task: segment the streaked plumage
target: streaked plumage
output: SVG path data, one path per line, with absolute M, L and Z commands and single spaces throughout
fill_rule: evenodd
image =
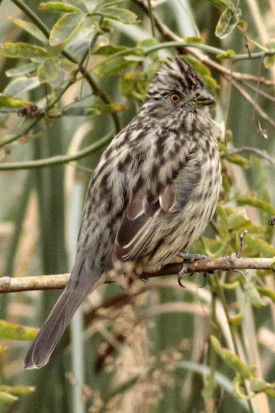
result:
M 212 132 L 211 119 L 207 105 L 213 102 L 213 98 L 206 92 L 202 82 L 188 63 L 178 57 L 165 63 L 148 89 L 145 101 L 138 113 L 128 125 L 117 135 L 103 154 L 90 182 L 78 242 L 78 250 L 76 260 L 69 282 L 26 356 L 24 367 L 29 368 L 40 367 L 47 363 L 58 341 L 76 310 L 89 291 L 104 281 L 104 274 L 111 270 L 116 261 L 133 261 L 136 268 L 153 272 L 172 261 L 177 253 L 188 248 L 199 237 L 214 213 L 218 198 L 221 178 L 217 143 Z

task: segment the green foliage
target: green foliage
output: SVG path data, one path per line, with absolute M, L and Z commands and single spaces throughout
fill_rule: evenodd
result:
M 0 55 L 3 59 L 1 77 L 4 81 L 0 96 L 1 160 L 11 173 L 3 176 L 4 188 L 0 195 L 3 200 L 2 218 L 24 224 L 24 230 L 16 225 L 11 248 L 4 228 L 0 230 L 1 241 L 10 252 L 8 275 L 13 275 L 16 256 L 23 257 L 22 276 L 34 269 L 45 274 L 65 271 L 65 238 L 71 230 L 71 218 L 64 223 L 65 212 L 71 208 L 76 215 L 74 202 L 81 202 L 82 194 L 72 195 L 73 201 L 69 200 L 69 193 L 85 186 L 101 152 L 111 139 L 134 115 L 145 97 L 148 85 L 167 55 L 181 54 L 194 67 L 218 103 L 217 109 L 210 110 L 220 128 L 217 133 L 222 161 L 223 184 L 218 208 L 210 227 L 194 247 L 194 251 L 215 257 L 230 256 L 240 251 L 240 235 L 247 231 L 241 253 L 246 257 L 275 257 L 274 228 L 267 223 L 275 214 L 273 181 L 274 167 L 266 164 L 274 159 L 272 115 L 272 72 L 262 71 L 261 58 L 266 68 L 274 66 L 274 38 L 267 41 L 257 34 L 258 21 L 249 11 L 245 3 L 233 0 L 215 0 L 190 2 L 190 16 L 185 15 L 171 2 L 165 2 L 152 10 L 159 17 L 155 21 L 146 10 L 147 1 L 138 9 L 140 2 L 67 0 L 58 2 L 15 2 L 21 10 L 20 18 L 14 16 L 0 32 L 6 42 L 0 45 Z M 260 393 L 266 402 L 265 412 L 274 411 L 274 385 L 266 380 L 274 375 L 270 347 L 272 304 L 275 298 L 271 287 L 272 269 L 265 271 L 238 271 L 209 275 L 209 287 L 197 290 L 188 280 L 185 289 L 180 289 L 174 279 L 161 280 L 135 287 L 133 297 L 126 294 L 114 299 L 110 297 L 113 286 L 98 293 L 95 303 L 102 306 L 95 311 L 89 309 L 86 320 L 89 326 L 91 318 L 95 323 L 87 331 L 88 340 L 80 345 L 85 349 L 84 411 L 111 413 L 124 410 L 125 404 L 143 412 L 170 413 L 198 411 L 226 413 L 230 410 L 256 412 L 257 407 L 254 396 Z M 68 349 L 60 349 L 50 368 L 28 378 L 28 383 L 35 384 L 37 388 L 27 386 L 27 372 L 20 374 L 23 355 L 22 340 L 32 340 L 37 333 L 37 329 L 21 325 L 41 325 L 34 317 L 41 311 L 47 313 L 50 299 L 54 294 L 49 292 L 45 300 L 20 293 L 6 306 L 14 323 L 0 320 L 0 339 L 7 340 L 0 347 L 1 363 L 9 365 L 2 368 L 3 382 L 10 385 L 0 387 L 0 410 L 6 413 L 18 407 L 20 413 L 56 411 L 70 413 L 78 410 L 71 404 L 72 394 L 80 385 L 74 369 L 70 385 L 64 378 L 68 369 Z M 30 168 L 31 198 L 19 201 L 22 168 Z M 253 99 L 256 92 L 259 110 L 253 102 L 253 117 L 247 101 L 233 92 L 234 82 Z M 262 20 L 270 14 L 269 6 L 258 3 Z M 265 141 L 259 138 L 255 125 L 271 138 Z M 83 165 L 76 165 L 77 159 L 90 155 L 89 161 Z M 8 38 L 10 26 L 19 34 L 12 41 Z M 263 378 L 254 370 L 255 363 L 260 363 Z M 213 6 L 218 9 L 219 19 L 212 15 Z M 217 394 L 220 388 L 227 390 L 227 396 Z M 63 367 L 58 369 L 58 363 L 64 356 Z M 69 163 L 63 174 L 62 163 Z M 242 19 L 249 15 L 249 23 Z M 260 72 L 260 79 L 252 75 Z M 251 328 L 247 337 L 246 326 Z
M 34 328 L 28 327 L 23 327 L 23 326 L 12 323 L 2 320 L 0 320 L 0 339 L 19 340 L 32 340 L 36 337 L 38 330 Z

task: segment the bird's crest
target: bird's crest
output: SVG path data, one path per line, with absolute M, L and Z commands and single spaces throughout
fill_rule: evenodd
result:
M 204 84 L 198 76 L 190 64 L 185 60 L 177 55 L 175 58 L 168 58 L 158 71 L 156 77 L 150 85 L 147 92 L 147 98 L 161 98 L 165 93 L 174 92 L 178 90 L 185 94 L 192 92 L 195 90 L 204 88 Z

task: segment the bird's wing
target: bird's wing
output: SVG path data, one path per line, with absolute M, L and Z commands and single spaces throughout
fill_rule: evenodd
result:
M 113 258 L 125 261 L 132 260 L 136 260 L 142 257 L 144 251 L 150 242 L 155 232 L 156 223 L 160 215 L 164 212 L 169 212 L 173 207 L 176 195 L 175 184 L 174 182 L 167 186 L 153 201 L 149 201 L 143 194 L 139 192 L 133 196 L 126 210 L 120 225 L 117 235 L 114 248 Z

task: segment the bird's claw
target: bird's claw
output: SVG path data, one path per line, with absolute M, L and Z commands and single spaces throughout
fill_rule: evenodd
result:
M 188 264 L 195 261 L 204 259 L 208 259 L 209 257 L 205 255 L 197 254 L 185 253 L 181 253 L 179 254 L 184 260 L 182 266 L 178 274 L 178 282 L 179 286 L 185 288 L 184 284 L 182 282 L 183 279 L 187 277 L 187 276 L 190 277 L 195 273 L 191 273 L 187 275 L 188 269 Z M 204 288 L 207 284 L 208 273 L 206 272 L 204 273 L 203 274 L 203 281 L 199 288 Z M 209 273 L 214 273 L 211 271 L 209 271 Z
M 185 262 L 183 262 L 182 266 L 178 274 L 178 283 L 180 287 L 185 288 L 184 283 L 183 285 L 182 280 L 188 276 L 189 277 L 190 277 L 194 274 L 193 273 L 187 274 L 188 266 L 189 265 Z

